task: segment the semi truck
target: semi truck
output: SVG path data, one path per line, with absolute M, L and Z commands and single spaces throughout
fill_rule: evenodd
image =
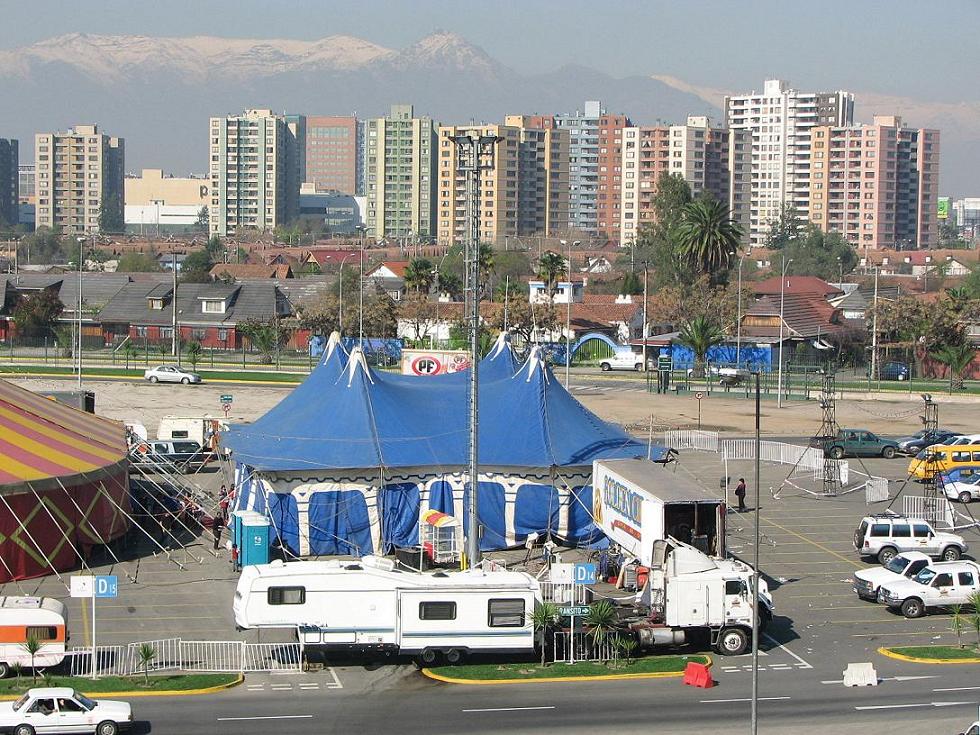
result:
M 597 460 L 593 465 L 593 518 L 603 532 L 626 553 L 635 558 L 644 566 L 652 565 L 654 544 L 669 537 L 691 545 L 708 555 L 722 558 L 726 555 L 725 539 L 726 502 L 707 492 L 694 482 L 669 470 L 664 465 L 641 459 Z
M 526 653 L 534 651 L 535 635 L 532 618 L 534 607 L 542 600 L 537 579 L 523 572 L 474 570 L 426 573 L 399 570 L 391 560 L 370 556 L 354 560 L 274 562 L 246 567 L 241 573 L 232 607 L 238 629 L 270 628 L 295 629 L 304 646 L 329 650 L 371 651 L 411 655 L 427 666 L 443 656 L 448 663 L 458 663 L 471 653 Z

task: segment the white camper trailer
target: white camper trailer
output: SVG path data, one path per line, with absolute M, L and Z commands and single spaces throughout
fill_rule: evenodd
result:
M 53 598 L 29 596 L 0 596 L 0 678 L 5 677 L 16 663 L 25 668 L 31 667 L 32 659 L 24 646 L 29 637 L 35 637 L 42 646 L 32 661 L 37 668 L 54 666 L 61 663 L 65 656 L 67 636 L 66 609 L 62 602 Z
M 392 561 L 369 556 L 356 560 L 298 561 L 245 567 L 235 593 L 234 614 L 238 628 L 298 628 L 301 642 L 307 646 L 416 655 L 421 662 L 430 664 L 443 654 L 449 663 L 457 663 L 471 652 L 527 653 L 534 649 L 533 609 L 541 594 L 538 582 L 528 574 L 506 571 L 480 571 L 420 573 L 396 570 Z

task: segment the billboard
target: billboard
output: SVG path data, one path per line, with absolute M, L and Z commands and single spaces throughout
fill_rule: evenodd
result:
M 943 220 L 948 219 L 949 215 L 950 201 L 950 197 L 939 197 L 938 200 L 938 211 L 937 209 L 938 218 Z
M 470 357 L 468 351 L 456 350 L 423 350 L 403 349 L 402 354 L 402 373 L 406 375 L 426 376 L 453 373 L 468 369 L 470 362 Z

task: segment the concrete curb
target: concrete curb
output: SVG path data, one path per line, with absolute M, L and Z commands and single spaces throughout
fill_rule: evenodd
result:
M 980 664 L 980 657 L 965 658 L 959 659 L 929 658 L 910 656 L 893 652 L 885 647 L 880 647 L 876 651 L 883 656 L 897 660 L 908 662 L 928 664 Z
M 214 693 L 235 687 L 244 682 L 244 675 L 240 675 L 234 680 L 227 683 L 204 688 L 181 690 L 133 691 L 96 692 L 89 695 L 80 687 L 76 688 L 93 698 L 140 697 L 168 697 L 201 695 Z M 1 695 L 0 701 L 16 701 L 20 696 Z
M 657 672 L 626 674 L 619 674 L 584 676 L 554 677 L 547 677 L 520 679 L 493 679 L 481 680 L 450 677 L 435 673 L 430 668 L 423 668 L 420 673 L 431 679 L 447 683 L 463 685 L 500 685 L 546 683 L 616 681 L 618 680 L 680 678 L 684 676 L 684 671 L 672 672 Z M 713 662 L 710 656 L 706 656 L 708 668 L 712 666 Z

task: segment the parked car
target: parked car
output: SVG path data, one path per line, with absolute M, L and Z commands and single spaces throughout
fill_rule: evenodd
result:
M 0 729 L 18 735 L 34 735 L 38 733 L 91 733 L 95 735 L 116 735 L 121 729 L 130 727 L 133 720 L 131 705 L 125 702 L 110 700 L 94 700 L 68 687 L 53 687 L 49 688 L 32 688 L 14 702 L 0 702 Z
M 980 434 L 957 434 L 937 443 L 946 446 L 976 444 L 980 444 Z
M 643 370 L 643 358 L 641 354 L 632 352 L 632 350 L 623 349 L 615 352 L 612 357 L 604 358 L 600 361 L 600 367 L 602 371 L 621 370 L 631 370 L 639 372 Z
M 903 381 L 908 379 L 910 374 L 909 365 L 903 362 L 891 361 L 886 363 L 879 368 L 880 379 L 885 380 L 892 380 Z
M 925 568 L 912 578 L 893 582 L 880 586 L 878 600 L 890 608 L 899 609 L 906 618 L 922 617 L 931 608 L 968 604 L 972 595 L 980 591 L 980 565 L 972 561 L 956 561 L 935 563 Z
M 907 551 L 895 556 L 882 566 L 860 570 L 854 573 L 854 582 L 853 589 L 859 598 L 873 602 L 877 600 L 878 590 L 884 583 L 896 581 L 913 576 L 927 566 L 931 560 L 927 554 L 915 551 Z
M 958 735 L 980 735 L 980 720 L 976 721 L 966 730 Z
M 166 441 L 156 440 L 143 443 L 137 446 L 137 455 L 143 460 L 138 463 L 165 469 L 174 468 L 179 471 L 187 471 L 203 465 L 212 457 L 211 453 L 204 450 L 198 442 L 189 440 Z
M 824 455 L 833 459 L 842 459 L 846 457 L 875 457 L 880 456 L 890 460 L 898 452 L 898 445 L 894 440 L 886 439 L 879 437 L 872 432 L 862 429 L 840 429 L 836 436 L 816 437 L 810 441 L 810 446 L 823 449 Z
M 923 449 L 934 444 L 938 444 L 942 443 L 948 439 L 959 436 L 958 433 L 944 429 L 931 429 L 927 430 L 921 430 L 909 436 L 901 437 L 896 440 L 899 451 L 905 454 L 913 456 Z
M 189 384 L 199 384 L 203 381 L 198 374 L 185 370 L 181 367 L 176 365 L 160 365 L 144 371 L 144 378 L 152 383 L 163 382 Z
M 957 481 L 947 481 L 943 479 L 936 484 L 942 487 L 944 493 L 948 499 L 958 501 L 965 504 L 969 503 L 975 500 L 980 500 L 980 474 L 974 474 Z M 945 474 L 940 476 L 945 479 Z
M 968 546 L 963 537 L 956 534 L 936 531 L 928 521 L 910 518 L 903 515 L 887 513 L 865 516 L 854 534 L 854 547 L 862 557 L 876 557 L 880 563 L 886 564 L 900 553 L 908 551 L 919 551 L 933 557 L 948 561 L 958 560 L 967 550 Z

